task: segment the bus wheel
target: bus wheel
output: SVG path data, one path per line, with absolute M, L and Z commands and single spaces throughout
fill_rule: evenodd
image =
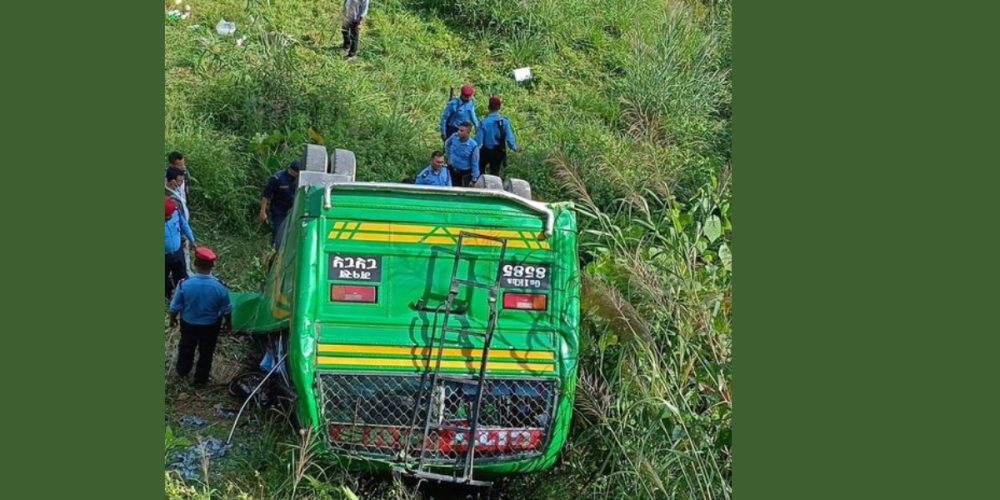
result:
M 532 200 L 530 184 L 525 180 L 514 178 L 508 178 L 504 183 L 504 190 L 523 198 L 530 200 Z
M 348 177 L 347 182 L 354 182 L 356 177 L 356 158 L 354 153 L 349 150 L 339 149 L 335 149 L 334 153 L 330 156 L 331 172 L 335 175 Z
M 321 145 L 310 144 L 306 146 L 305 157 L 305 171 L 325 173 L 327 172 L 327 151 L 325 147 Z
M 503 184 L 500 178 L 492 175 L 484 174 L 479 177 L 474 186 L 474 187 L 479 188 L 491 190 L 503 190 Z

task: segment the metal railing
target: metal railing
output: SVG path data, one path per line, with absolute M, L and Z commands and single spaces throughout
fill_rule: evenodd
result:
M 471 413 L 478 391 L 473 377 L 440 376 L 433 387 L 425 387 L 431 379 L 417 375 L 341 374 L 320 373 L 318 377 L 328 445 L 335 450 L 356 456 L 405 461 L 415 459 L 423 452 L 424 461 L 439 464 L 462 461 L 471 441 Z M 555 411 L 557 385 L 554 379 L 508 379 L 486 378 L 484 387 L 475 443 L 477 464 L 539 456 L 547 444 Z M 430 405 L 431 431 L 421 444 L 427 410 L 417 399 L 422 387 L 431 392 L 434 404 Z

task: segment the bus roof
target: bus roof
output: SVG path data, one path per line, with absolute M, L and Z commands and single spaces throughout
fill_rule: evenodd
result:
M 555 215 L 553 211 L 547 204 L 523 198 L 507 191 L 470 188 L 428 186 L 421 185 L 389 183 L 355 182 L 341 182 L 336 175 L 305 171 L 300 174 L 299 185 L 320 187 L 324 188 L 323 209 L 328 210 L 332 207 L 331 198 L 333 191 L 350 191 L 354 190 L 369 191 L 382 191 L 394 193 L 411 193 L 483 198 L 500 199 L 515 203 L 546 218 L 544 229 L 546 236 L 551 236 L 554 228 Z

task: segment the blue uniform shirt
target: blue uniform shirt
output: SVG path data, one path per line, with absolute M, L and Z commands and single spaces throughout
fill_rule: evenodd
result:
M 435 174 L 432 166 L 429 165 L 418 174 L 416 178 L 416 184 L 421 185 L 441 186 L 450 187 L 451 185 L 451 181 L 449 172 L 447 168 L 442 167 L 441 171 Z
M 190 243 L 195 243 L 195 238 L 191 229 L 186 220 L 181 216 L 179 211 L 174 211 L 170 218 L 165 220 L 165 254 L 171 254 L 181 249 L 181 242 L 182 231 Z
M 447 139 L 445 146 L 445 150 L 450 165 L 457 170 L 462 171 L 472 170 L 472 181 L 477 180 L 480 174 L 479 169 L 479 146 L 475 139 L 470 137 L 464 142 L 460 141 L 457 132 Z
M 297 186 L 297 178 L 290 175 L 286 169 L 276 173 L 271 176 L 263 192 L 262 197 L 271 200 L 269 206 L 272 216 L 276 215 L 280 216 L 285 214 L 293 207 L 295 193 Z
M 483 148 L 492 149 L 499 147 L 500 143 L 500 124 L 502 121 L 507 146 L 516 151 L 518 148 L 513 128 L 509 120 L 503 117 L 498 112 L 494 112 L 485 117 L 477 128 L 476 140 Z
M 471 123 L 475 127 L 479 127 L 479 121 L 476 115 L 475 104 L 474 98 L 464 103 L 460 98 L 456 97 L 451 99 L 446 105 L 441 116 L 439 126 L 441 136 L 446 135 L 447 125 L 455 128 L 467 121 Z
M 228 289 L 214 275 L 195 274 L 180 283 L 177 287 L 171 302 L 169 310 L 171 314 L 181 313 L 182 319 L 189 324 L 198 325 L 209 325 L 219 321 L 222 316 L 233 312 Z

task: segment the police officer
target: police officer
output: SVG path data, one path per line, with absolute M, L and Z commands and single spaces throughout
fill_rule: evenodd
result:
M 284 221 L 292 207 L 297 186 L 298 177 L 301 165 L 299 160 L 295 160 L 285 169 L 274 174 L 269 180 L 263 192 L 258 216 L 261 223 L 265 223 L 270 212 L 273 227 L 272 237 L 274 248 L 278 249 L 281 243 L 282 227 Z
M 481 145 L 480 162 L 480 171 L 498 176 L 502 175 L 502 168 L 505 163 L 507 146 L 514 151 L 518 151 L 516 139 L 513 128 L 509 121 L 499 113 L 502 102 L 499 97 L 495 96 L 489 98 L 488 108 L 490 113 L 482 121 L 477 129 L 476 141 Z
M 479 162 L 479 146 L 475 139 L 470 137 L 472 123 L 466 122 L 460 125 L 456 133 L 446 139 L 445 146 L 451 170 L 452 185 L 458 187 L 465 187 L 477 181 L 480 175 Z
M 197 386 L 204 386 L 208 382 L 214 353 L 220 331 L 230 331 L 232 326 L 232 307 L 227 286 L 211 273 L 216 259 L 215 253 L 207 247 L 200 247 L 195 252 L 195 274 L 179 283 L 169 309 L 171 327 L 180 326 L 181 337 L 178 347 L 176 373 L 181 377 L 185 377 L 191 371 L 196 349 L 198 352 L 198 359 L 193 382 Z
M 443 142 L 456 132 L 460 124 L 468 122 L 474 126 L 478 126 L 479 122 L 476 112 L 474 98 L 473 100 L 474 88 L 470 85 L 464 85 L 461 89 L 460 96 L 449 100 L 442 113 L 439 125 L 439 129 L 441 136 Z
M 188 244 L 193 246 L 195 242 L 194 234 L 186 220 L 178 211 L 176 202 L 171 198 L 165 197 L 165 297 L 169 300 L 176 284 L 188 276 L 184 252 L 184 243 L 182 238 L 186 237 Z
M 444 153 L 440 151 L 434 151 L 431 155 L 431 161 L 430 165 L 423 169 L 416 177 L 415 183 L 419 185 L 426 185 L 446 187 L 451 187 L 451 179 L 449 171 L 445 166 L 445 162 Z

